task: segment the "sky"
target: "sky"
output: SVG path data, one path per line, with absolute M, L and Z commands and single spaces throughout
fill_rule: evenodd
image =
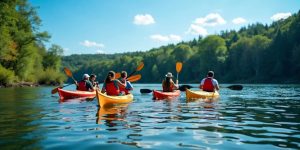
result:
M 50 42 L 45 43 L 48 48 L 53 44 L 60 45 L 64 50 L 64 55 L 77 54 L 94 54 L 103 53 L 108 54 L 139 51 L 145 51 L 172 43 L 175 44 L 182 41 L 189 41 L 200 36 L 204 37 L 213 34 L 218 34 L 223 30 L 237 30 L 249 24 L 256 23 L 270 24 L 274 21 L 284 19 L 300 10 L 300 0 L 29 0 L 30 4 L 37 8 L 38 14 L 42 21 L 41 31 L 47 31 L 51 36 Z

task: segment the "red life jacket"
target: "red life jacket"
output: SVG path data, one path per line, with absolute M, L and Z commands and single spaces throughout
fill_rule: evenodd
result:
M 119 88 L 116 82 L 114 81 L 113 81 L 109 83 L 106 83 L 105 87 L 106 91 L 106 94 L 109 95 L 113 96 L 117 96 L 121 93 L 120 92 Z
M 86 83 L 83 79 L 82 81 L 78 82 L 78 85 L 77 90 L 84 91 L 88 91 L 88 89 L 86 87 Z
M 124 88 L 120 87 L 120 92 L 124 92 L 126 95 L 130 93 L 129 92 L 126 88 L 126 83 L 127 85 L 126 79 L 121 81 L 124 85 L 125 83 L 125 87 Z M 125 81 L 125 82 L 124 83 L 124 81 Z
M 163 92 L 173 92 L 174 86 L 172 83 L 171 81 L 169 88 L 168 86 L 167 88 L 166 81 L 164 81 L 163 86 Z
M 206 78 L 203 85 L 203 91 L 212 92 L 213 92 L 215 88 L 212 81 L 212 78 Z

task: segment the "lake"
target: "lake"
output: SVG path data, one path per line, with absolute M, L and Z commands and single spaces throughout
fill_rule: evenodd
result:
M 278 85 L 270 84 L 244 85 L 243 91 L 236 91 L 224 88 L 229 85 L 224 84 L 220 91 L 221 98 L 211 104 L 200 100 L 187 102 L 183 91 L 180 98 L 168 101 L 160 100 L 152 100 L 152 94 L 141 94 L 138 90 L 142 88 L 155 89 L 161 89 L 160 84 L 134 84 L 134 101 L 127 105 L 99 109 L 97 100 L 89 101 L 75 99 L 60 103 L 58 95 L 51 95 L 52 87 L 22 88 L 10 88 L 0 89 L 0 112 L 1 116 L 0 123 L 0 144 L 1 150 L 8 149 L 100 149 L 135 149 L 139 148 L 160 149 L 250 149 L 300 149 L 300 85 Z M 65 89 L 73 89 L 76 87 L 68 87 Z

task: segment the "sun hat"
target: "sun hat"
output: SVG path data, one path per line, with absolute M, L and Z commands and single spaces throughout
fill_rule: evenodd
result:
M 83 77 L 83 79 L 91 77 L 87 74 L 84 74 Z
M 173 77 L 172 73 L 170 72 L 169 72 L 164 76 L 169 77 Z

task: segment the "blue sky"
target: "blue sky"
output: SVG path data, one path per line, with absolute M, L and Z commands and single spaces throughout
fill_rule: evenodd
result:
M 115 53 L 135 51 L 144 51 L 171 43 L 177 43 L 181 41 L 188 41 L 200 35 L 205 36 L 218 33 L 222 30 L 238 29 L 249 24 L 258 22 L 266 24 L 270 24 L 274 20 L 285 18 L 299 11 L 300 7 L 300 0 L 200 0 L 29 0 L 32 6 L 37 7 L 38 14 L 42 20 L 42 31 L 48 31 L 52 37 L 50 41 L 45 45 L 57 44 L 64 48 L 64 55 L 76 54 Z

